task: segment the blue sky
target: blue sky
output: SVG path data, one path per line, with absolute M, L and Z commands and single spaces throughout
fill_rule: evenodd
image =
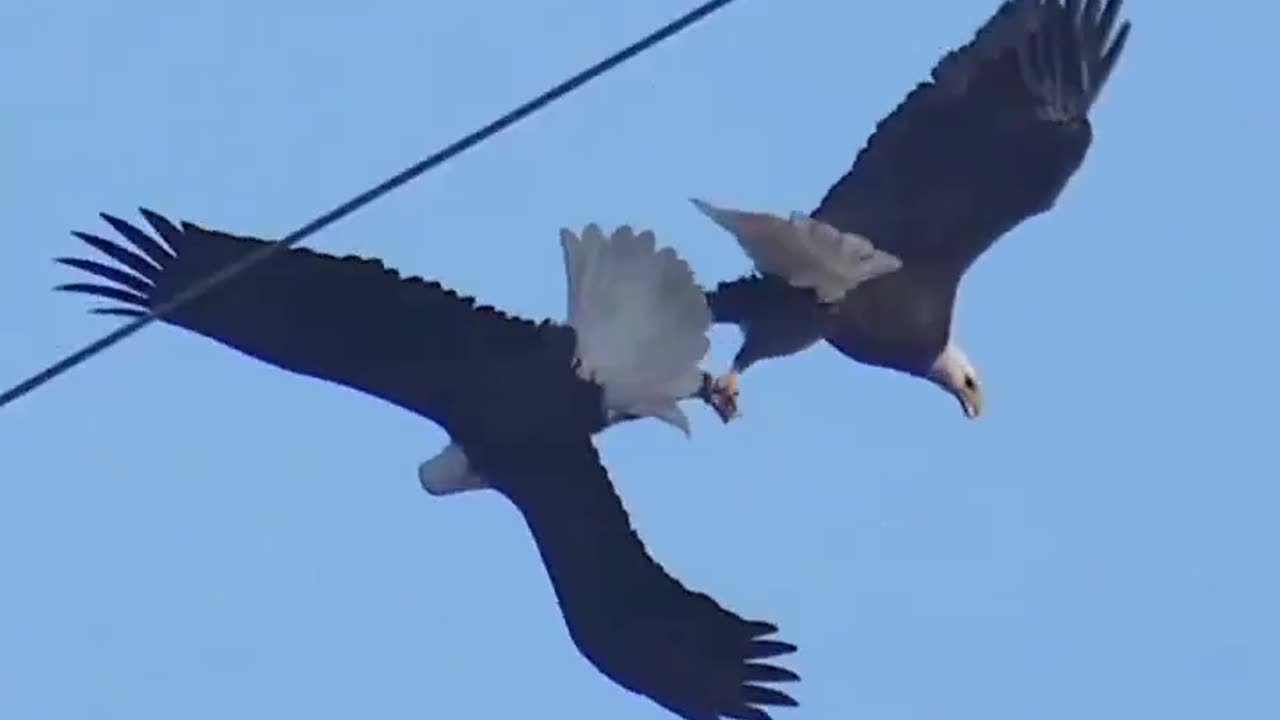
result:
M 1275 178 L 1277 96 L 1269 42 L 1278 16 L 1269 4 L 1129 1 L 1135 36 L 1095 115 L 1096 144 L 1055 211 L 1019 227 L 973 269 L 961 291 L 957 329 L 985 379 L 989 415 L 968 423 L 950 398 L 922 382 L 851 364 L 826 346 L 751 371 L 743 385 L 743 419 L 728 428 L 697 407 L 693 442 L 657 422 L 621 426 L 599 439 L 618 488 L 651 552 L 676 576 L 748 616 L 772 619 L 795 644 L 801 706 L 780 718 L 1280 718 L 1277 431 Z M 370 398 L 258 364 L 201 338 L 156 325 L 0 412 L 0 717 L 31 719 L 276 717 L 588 718 L 659 720 L 665 713 L 601 678 L 571 646 L 532 543 L 515 511 L 492 492 L 437 500 L 420 491 L 414 468 L 446 441 L 440 429 Z M 136 218 L 137 206 L 233 231 L 277 237 L 691 7 L 689 0 L 421 3 L 376 0 L 354 3 L 73 1 L 0 5 L 0 187 L 4 324 L 0 381 L 9 385 L 116 324 L 86 313 L 86 300 L 49 291 L 75 275 L 49 259 L 81 250 L 70 229 L 101 230 L 99 210 Z M 317 250 L 371 254 L 533 318 L 563 314 L 558 228 L 593 222 L 647 226 L 685 255 L 707 284 L 745 271 L 746 259 L 686 198 L 781 212 L 812 209 L 875 125 L 946 49 L 966 40 L 996 0 L 920 4 L 744 1 L 308 241 Z M 734 329 L 717 329 L 710 368 L 723 369 L 738 340 Z

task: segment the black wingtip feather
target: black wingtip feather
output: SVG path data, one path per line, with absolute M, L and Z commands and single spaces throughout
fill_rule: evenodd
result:
M 766 659 L 796 652 L 798 647 L 790 643 L 774 640 L 764 640 L 758 639 L 751 642 L 748 650 L 749 654 L 752 659 Z
M 95 261 L 76 258 L 60 257 L 55 259 L 55 262 L 86 272 L 128 288 L 142 295 L 149 295 L 154 288 L 153 284 L 147 280 L 113 267 Z
M 748 663 L 745 667 L 744 679 L 749 682 L 764 682 L 768 683 L 781 682 L 797 682 L 801 680 L 800 676 L 792 670 L 765 663 Z
M 792 683 L 801 681 L 799 674 L 789 669 L 761 661 L 770 658 L 794 653 L 798 647 L 788 642 L 761 638 L 778 631 L 776 624 L 763 621 L 752 621 L 747 624 L 748 643 L 744 654 L 747 660 L 742 667 L 742 684 L 739 697 L 740 705 L 729 712 L 722 712 L 723 717 L 750 720 L 771 720 L 771 715 L 761 708 L 771 706 L 797 707 L 799 703 L 790 694 L 774 688 L 762 686 L 756 683 Z
M 750 705 L 785 707 L 798 707 L 798 701 L 788 694 L 775 689 L 756 685 L 746 685 L 743 689 L 744 701 Z
M 144 308 L 149 307 L 147 298 L 138 294 L 112 286 L 108 286 L 91 283 L 69 283 L 56 286 L 54 291 L 76 292 L 113 300 Z
M 107 315 L 129 317 L 142 317 L 150 313 L 135 309 L 112 307 L 105 308 L 91 308 L 89 313 L 99 315 Z
M 93 234 L 74 230 L 71 234 L 98 251 L 132 270 L 140 276 L 151 279 L 157 276 L 160 271 L 160 267 L 156 266 L 142 256 L 114 242 Z
M 72 282 L 56 286 L 55 291 L 80 293 L 123 303 L 126 307 L 97 308 L 90 311 L 96 314 L 131 316 L 145 315 L 149 308 L 155 280 L 163 270 L 157 263 L 164 262 L 168 251 L 162 251 L 156 243 L 139 230 L 128 223 L 107 213 L 100 213 L 101 217 L 142 253 L 89 232 L 71 231 L 72 235 L 120 265 L 116 266 L 84 258 L 56 257 L 55 262 L 71 267 L 111 283 Z
M 141 255 L 133 253 L 140 260 L 145 259 L 154 265 L 156 272 L 162 268 L 174 258 L 173 254 L 163 247 L 139 228 L 124 220 L 105 212 L 100 214 L 103 220 L 107 223 L 141 252 Z
M 754 707 L 745 706 L 722 714 L 723 717 L 735 720 L 772 720 L 771 715 L 762 709 Z
M 146 207 L 139 207 L 138 211 L 152 228 L 170 248 L 164 249 L 156 242 L 157 249 L 171 257 L 176 253 L 181 252 L 180 242 L 184 235 L 184 231 L 180 229 L 164 216 Z
M 1116 22 L 1123 7 L 1123 0 L 1089 0 L 1082 8 L 1078 0 L 1066 0 L 1064 5 L 1055 0 L 1043 6 L 1040 28 L 1035 34 L 1027 51 L 1034 55 L 1042 82 L 1048 81 L 1053 98 L 1066 105 L 1077 115 L 1084 115 L 1093 107 L 1112 73 L 1128 39 L 1131 23 L 1126 20 L 1116 29 Z
M 1098 75 L 1093 85 L 1089 100 L 1090 105 L 1095 103 L 1100 95 L 1117 63 L 1127 43 L 1131 28 L 1131 23 L 1127 20 L 1121 26 L 1100 61 Z

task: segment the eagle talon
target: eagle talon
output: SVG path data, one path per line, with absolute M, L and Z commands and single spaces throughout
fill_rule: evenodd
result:
M 723 422 L 727 423 L 736 417 L 740 416 L 738 409 L 738 393 L 737 372 L 732 371 L 715 379 L 708 375 L 704 378 L 703 398 L 717 413 Z

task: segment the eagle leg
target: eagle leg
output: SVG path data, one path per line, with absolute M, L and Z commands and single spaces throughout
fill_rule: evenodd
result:
M 738 407 L 738 371 L 732 370 L 719 377 L 713 377 L 709 374 L 704 374 L 703 386 L 700 393 L 701 398 L 711 406 L 725 423 L 739 416 Z

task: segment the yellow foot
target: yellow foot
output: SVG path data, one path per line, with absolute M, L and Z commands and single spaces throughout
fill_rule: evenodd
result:
M 709 379 L 705 400 L 714 408 L 723 422 L 727 423 L 739 415 L 738 408 L 738 372 L 731 371 L 717 378 Z

